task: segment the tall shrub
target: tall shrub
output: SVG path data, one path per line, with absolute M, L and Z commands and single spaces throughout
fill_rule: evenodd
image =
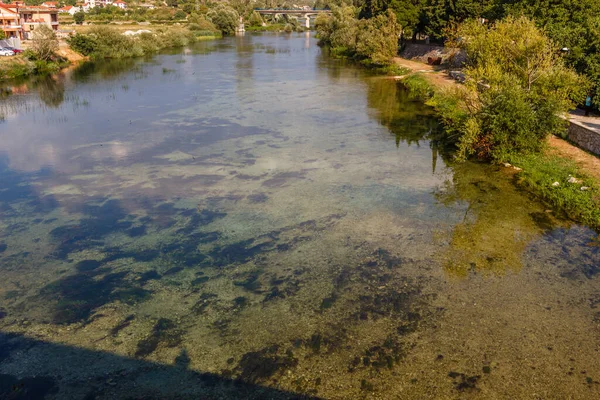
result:
M 463 159 L 473 155 L 498 161 L 508 160 L 512 154 L 536 152 L 540 150 L 549 134 L 564 134 L 567 122 L 561 117 L 581 99 L 587 88 L 587 82 L 573 71 L 565 67 L 556 45 L 526 17 L 515 18 L 510 17 L 491 26 L 486 26 L 477 21 L 469 21 L 458 28 L 455 44 L 467 52 L 468 64 L 465 70 L 466 80 L 464 89 L 452 95 L 460 97 L 461 113 L 443 106 L 449 102 L 441 96 L 434 97 L 431 102 L 439 108 L 448 112 L 445 119 L 450 131 L 457 135 L 459 149 L 458 156 Z
M 30 49 L 34 52 L 37 59 L 45 61 L 51 61 L 55 56 L 56 51 L 58 51 L 59 45 L 54 31 L 45 25 L 41 25 L 35 30 L 34 30 Z
M 223 4 L 219 4 L 214 8 L 210 9 L 207 15 L 208 20 L 212 22 L 224 35 L 229 35 L 234 34 L 239 23 L 239 14 L 232 8 L 228 6 Z
M 397 22 L 395 13 L 389 8 L 387 12 L 370 19 L 360 21 L 356 47 L 356 53 L 358 57 L 366 59 L 375 64 L 384 65 L 390 63 L 392 58 L 397 55 L 398 49 L 398 37 L 401 29 Z
M 248 20 L 249 25 L 252 26 L 262 26 L 264 21 L 263 20 L 261 16 L 257 11 L 253 11 L 250 16 Z

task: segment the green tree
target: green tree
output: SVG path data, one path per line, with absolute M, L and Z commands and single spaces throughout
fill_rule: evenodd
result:
M 341 52 L 355 53 L 356 48 L 356 44 L 358 29 L 357 11 L 355 7 L 351 6 L 345 6 L 341 7 L 333 6 L 329 24 L 321 24 L 321 31 L 318 31 L 320 39 L 326 44 Z M 317 30 L 319 25 L 317 23 Z
M 253 1 L 251 0 L 229 0 L 229 4 L 233 9 L 237 11 L 239 15 L 243 16 L 247 16 L 248 15 L 252 12 L 254 5 Z
M 389 9 L 393 10 L 396 15 L 397 21 L 404 33 L 411 36 L 415 31 L 419 22 L 421 13 L 423 9 L 424 1 L 422 0 L 391 0 L 390 2 Z
M 85 13 L 81 11 L 80 11 L 73 14 L 73 19 L 76 24 L 81 25 L 82 25 L 85 19 Z
M 360 12 L 359 18 L 363 19 L 367 19 L 372 18 L 386 11 L 389 7 L 389 0 L 365 0 Z
M 258 12 L 254 11 L 253 11 L 248 19 L 248 22 L 250 26 L 262 26 L 264 22 L 261 16 Z
M 239 23 L 239 14 L 232 8 L 224 4 L 219 4 L 214 8 L 210 9 L 207 14 L 208 20 L 212 22 L 224 35 L 229 35 L 234 34 Z
M 5 35 L 4 31 L 0 30 L 0 40 L 2 40 L 6 39 L 6 35 Z
M 398 37 L 401 29 L 397 22 L 395 13 L 389 8 L 386 13 L 381 14 L 369 20 L 361 20 L 359 26 L 359 31 L 356 46 L 356 53 L 358 57 L 366 59 L 375 64 L 381 65 L 385 65 L 390 63 L 393 57 L 397 56 L 398 48 Z
M 435 39 L 443 39 L 447 29 L 454 24 L 459 24 L 471 18 L 489 18 L 490 12 L 494 5 L 491 1 L 499 1 L 497 0 L 425 0 L 421 9 L 417 31 L 425 33 Z
M 509 2 L 505 0 L 496 0 L 494 9 L 496 18 L 506 15 L 526 15 L 535 20 L 538 27 L 544 30 L 551 39 L 560 47 L 566 49 L 563 53 L 566 62 L 580 73 L 587 75 L 594 85 L 596 107 L 600 107 L 600 34 L 598 34 L 600 26 L 600 2 L 593 0 L 581 0 L 577 1 L 565 0 L 540 0 L 535 2 L 519 0 Z
M 203 15 L 192 14 L 188 18 L 189 25 L 188 26 L 190 30 L 195 31 L 207 31 L 218 32 L 219 30 L 211 21 L 207 20 L 205 16 Z
M 95 36 L 80 33 L 76 33 L 76 34 L 66 39 L 71 49 L 85 56 L 91 55 L 96 49 L 98 44 Z
M 471 156 L 498 161 L 508 161 L 513 154 L 538 152 L 549 134 L 565 134 L 566 122 L 561 116 L 580 101 L 587 86 L 585 80 L 564 65 L 556 45 L 527 17 L 514 18 L 510 17 L 489 27 L 472 20 L 458 27 L 455 44 L 466 51 L 469 60 L 465 72 L 467 79 L 464 87 L 450 99 L 435 95 L 430 102 L 440 110 L 451 135 L 457 135 L 459 152 L 458 157 L 463 159 Z

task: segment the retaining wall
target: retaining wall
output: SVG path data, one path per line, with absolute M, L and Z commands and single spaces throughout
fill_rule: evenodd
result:
M 597 155 L 600 155 L 600 133 L 587 127 L 583 124 L 575 121 L 570 121 L 568 132 L 568 138 L 575 143 L 580 147 Z
M 19 39 L 17 38 L 10 38 L 6 39 L 0 40 L 0 47 L 13 47 L 19 49 L 21 48 L 21 43 Z

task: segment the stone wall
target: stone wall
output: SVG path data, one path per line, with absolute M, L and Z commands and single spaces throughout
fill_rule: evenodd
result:
M 584 124 L 574 121 L 570 121 L 568 132 L 568 138 L 575 143 L 580 147 L 597 155 L 600 155 L 600 133 L 588 128 Z
M 449 48 L 434 44 L 414 43 L 409 41 L 404 43 L 400 55 L 404 58 L 415 60 L 425 63 L 427 63 L 429 57 L 435 58 L 440 57 L 445 64 L 447 63 L 451 68 L 460 67 L 464 64 L 466 57 L 464 51 L 453 48 Z

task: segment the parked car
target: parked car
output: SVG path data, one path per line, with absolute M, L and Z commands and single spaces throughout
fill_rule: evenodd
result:
M 13 56 L 16 54 L 11 50 L 9 50 L 4 48 L 0 48 L 0 56 Z
M 6 49 L 10 50 L 14 52 L 14 54 L 18 54 L 23 52 L 23 50 L 21 49 L 17 49 L 13 47 L 8 46 L 3 48 Z

